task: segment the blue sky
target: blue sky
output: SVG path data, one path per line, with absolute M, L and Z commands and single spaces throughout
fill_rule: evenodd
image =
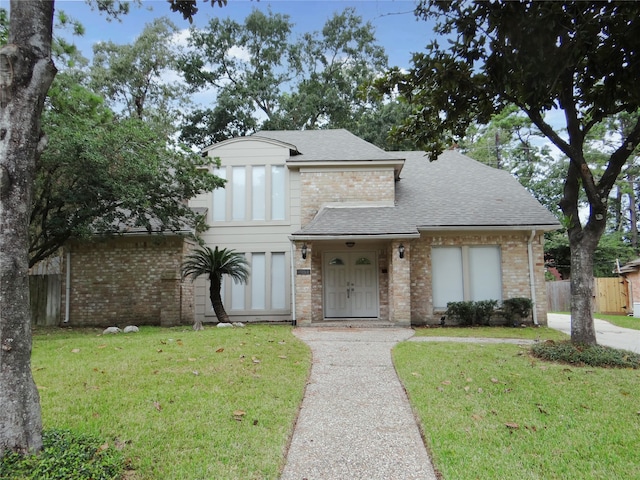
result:
M 274 12 L 289 15 L 296 33 L 301 33 L 320 30 L 328 18 L 348 7 L 353 7 L 365 21 L 370 21 L 375 28 L 378 43 L 385 48 L 391 66 L 409 67 L 412 53 L 424 51 L 432 35 L 432 27 L 423 20 L 417 20 L 413 13 L 416 2 L 407 0 L 325 0 L 321 1 L 309 0 L 229 0 L 226 7 L 221 8 L 199 0 L 199 11 L 194 18 L 194 25 L 204 27 L 213 16 L 223 18 L 230 17 L 241 23 L 254 7 L 265 12 L 269 7 Z M 56 8 L 81 21 L 86 30 L 84 37 L 73 39 L 85 57 L 90 57 L 92 44 L 98 41 L 109 40 L 119 44 L 130 43 L 142 30 L 145 24 L 150 22 L 154 17 L 166 16 L 181 29 L 190 27 L 188 21 L 183 20 L 181 15 L 170 11 L 168 3 L 164 0 L 144 1 L 142 8 L 135 8 L 120 22 L 106 20 L 105 16 L 91 10 L 84 0 L 56 0 Z M 8 0 L 0 0 L 0 5 L 8 4 Z

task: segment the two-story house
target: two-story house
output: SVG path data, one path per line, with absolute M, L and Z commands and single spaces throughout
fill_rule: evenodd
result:
M 445 151 L 436 162 L 430 162 L 423 152 L 386 152 L 344 130 L 316 130 L 312 131 L 266 131 L 217 143 L 204 150 L 207 155 L 220 158 L 221 165 L 213 173 L 227 180 L 226 187 L 190 200 L 190 206 L 206 211 L 206 221 L 211 227 L 202 237 L 208 245 L 233 249 L 244 254 L 252 271 L 247 285 L 227 281 L 223 287 L 223 302 L 233 321 L 295 321 L 298 325 L 347 320 L 386 322 L 398 325 L 437 324 L 449 301 L 529 297 L 535 302 L 533 321 L 546 324 L 546 297 L 543 260 L 543 233 L 560 226 L 554 216 L 534 199 L 508 172 L 493 169 L 454 151 Z M 197 280 L 195 294 L 195 316 L 204 321 L 215 321 L 204 278 Z

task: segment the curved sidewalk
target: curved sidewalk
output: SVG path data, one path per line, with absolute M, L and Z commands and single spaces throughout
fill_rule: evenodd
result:
M 282 475 L 281 480 L 340 480 L 437 479 L 405 392 L 396 374 L 391 357 L 391 350 L 394 345 L 411 337 L 414 332 L 408 328 L 336 328 L 306 327 L 294 329 L 294 334 L 310 346 L 313 356 L 312 369 Z
M 619 327 L 603 320 L 595 319 L 594 324 L 598 344 L 620 349 L 622 349 L 637 353 L 640 353 L 640 330 L 636 330 Z M 551 313 L 547 315 L 548 327 L 559 330 L 570 335 L 571 331 L 571 315 Z

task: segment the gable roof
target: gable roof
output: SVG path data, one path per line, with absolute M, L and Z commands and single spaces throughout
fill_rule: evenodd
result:
M 509 172 L 495 169 L 480 163 L 456 151 L 444 151 L 436 162 L 430 162 L 422 151 L 393 152 L 405 160 L 400 180 L 396 182 L 396 201 L 394 207 L 343 207 L 329 206 L 322 209 L 311 222 L 293 235 L 300 238 L 323 236 L 339 237 L 354 236 L 418 236 L 420 230 L 511 230 L 520 229 L 553 230 L 560 227 L 558 220 L 531 195 Z
M 344 161 L 396 161 L 404 159 L 398 152 L 387 152 L 344 129 L 332 129 L 328 130 L 278 131 L 261 131 L 254 134 L 249 138 L 262 138 L 276 140 L 296 147 L 289 159 L 290 163 Z

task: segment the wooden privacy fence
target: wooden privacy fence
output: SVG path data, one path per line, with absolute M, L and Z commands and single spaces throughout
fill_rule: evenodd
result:
M 43 326 L 54 326 L 59 324 L 60 318 L 61 286 L 61 279 L 59 274 L 49 274 L 47 275 L 29 275 L 29 280 L 31 307 L 31 315 L 32 325 Z
M 626 279 L 619 277 L 613 278 L 594 278 L 594 310 L 596 313 L 609 314 L 617 314 L 624 315 L 633 311 L 633 305 L 630 304 L 629 285 Z M 556 281 L 546 282 L 547 298 L 547 307 L 548 311 L 570 311 L 570 280 Z

